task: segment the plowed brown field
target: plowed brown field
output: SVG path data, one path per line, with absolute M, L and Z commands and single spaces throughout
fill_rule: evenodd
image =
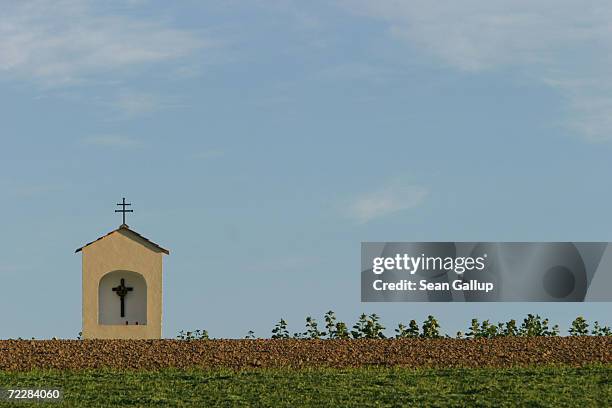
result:
M 425 367 L 502 367 L 538 365 L 561 365 L 580 366 L 590 364 L 612 364 L 612 337 L 546 337 L 522 338 L 518 337 L 487 340 L 428 339 L 346 340 L 200 340 L 187 341 L 171 340 L 0 340 L 0 370 L 23 371 L 34 369 L 86 369 L 103 368 L 152 370 L 170 367 L 232 368 L 329 367 L 394 366 Z

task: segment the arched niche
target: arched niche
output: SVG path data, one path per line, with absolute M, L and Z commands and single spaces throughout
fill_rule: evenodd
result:
M 126 321 L 129 325 L 147 325 L 147 285 L 145 279 L 141 274 L 131 271 L 117 270 L 105 274 L 100 280 L 98 294 L 99 305 L 98 310 L 98 324 L 103 325 L 126 325 Z M 121 296 L 117 293 L 124 293 L 123 299 L 124 305 L 124 317 L 121 316 Z

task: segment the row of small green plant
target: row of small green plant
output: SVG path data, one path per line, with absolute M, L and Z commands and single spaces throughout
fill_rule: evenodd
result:
M 334 311 L 328 311 L 324 317 L 324 329 L 320 329 L 317 321 L 312 317 L 306 317 L 305 331 L 289 333 L 287 320 L 281 319 L 272 330 L 272 339 L 368 339 L 381 339 L 388 338 L 384 332 L 386 328 L 381 324 L 379 316 L 375 314 L 368 315 L 362 314 L 354 325 L 350 329 L 344 322 L 337 320 Z M 559 336 L 559 325 L 550 326 L 549 320 L 538 315 L 528 314 L 519 325 L 514 319 L 505 322 L 491 323 L 488 319 L 481 322 L 477 319 L 472 319 L 470 327 L 465 333 L 460 331 L 456 333 L 455 338 L 473 339 L 478 338 L 491 338 L 513 336 L 533 337 L 538 336 Z M 450 336 L 441 334 L 440 325 L 436 318 L 431 315 L 420 325 L 413 319 L 406 325 L 400 322 L 395 330 L 394 338 L 449 338 Z M 569 330 L 570 336 L 612 336 L 612 329 L 607 326 L 601 326 L 596 320 L 591 329 L 589 323 L 580 315 L 573 321 Z M 181 330 L 177 338 L 181 340 L 198 340 L 209 339 L 209 333 L 205 330 L 185 331 Z M 251 339 L 256 338 L 254 331 L 250 330 L 244 338 Z

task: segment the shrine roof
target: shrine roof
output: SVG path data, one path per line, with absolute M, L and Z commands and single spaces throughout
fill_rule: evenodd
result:
M 169 255 L 169 251 L 136 232 L 129 228 L 127 224 L 122 224 L 120 227 L 91 242 L 88 243 L 81 247 L 75 250 L 75 254 L 83 250 L 82 249 L 101 240 L 110 235 L 116 232 L 126 232 L 135 236 L 143 240 L 165 254 Z

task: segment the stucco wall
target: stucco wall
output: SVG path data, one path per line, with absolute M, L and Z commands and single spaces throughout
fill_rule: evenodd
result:
M 83 314 L 83 338 L 89 339 L 96 338 L 142 338 L 149 339 L 162 338 L 162 253 L 152 245 L 129 231 L 121 229 L 82 249 Z M 147 324 L 137 326 L 127 325 L 98 325 L 99 308 L 99 283 L 103 276 L 112 271 L 134 271 L 141 275 L 146 281 L 146 306 Z

